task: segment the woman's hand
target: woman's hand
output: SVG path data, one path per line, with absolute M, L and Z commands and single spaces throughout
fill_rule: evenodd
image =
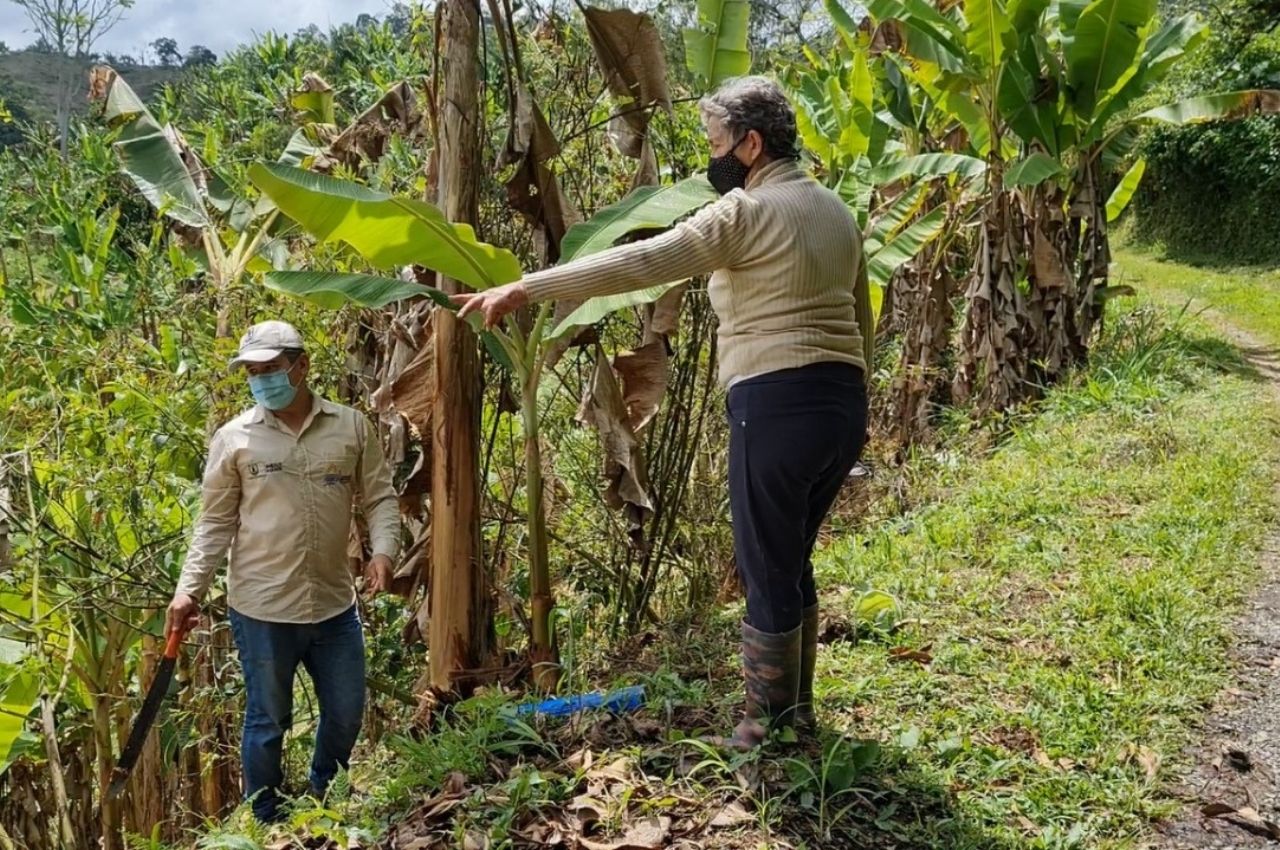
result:
M 504 316 L 525 305 L 529 302 L 528 292 L 522 282 L 516 282 L 475 293 L 463 293 L 450 296 L 453 303 L 459 307 L 458 318 L 465 318 L 470 314 L 478 312 L 483 316 L 485 328 L 494 328 Z

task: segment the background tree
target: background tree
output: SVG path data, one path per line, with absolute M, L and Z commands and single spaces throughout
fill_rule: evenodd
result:
M 167 37 L 160 37 L 149 44 L 155 52 L 159 65 L 166 67 L 174 67 L 182 63 L 182 55 L 175 39 Z
M 193 45 L 188 51 L 184 64 L 186 68 L 214 65 L 217 61 L 217 55 L 210 49 L 202 45 Z
M 1148 168 L 1135 200 L 1131 228 L 1140 242 L 1165 245 L 1171 252 L 1189 259 L 1246 263 L 1274 263 L 1280 260 L 1280 221 L 1272 212 L 1275 196 L 1280 189 L 1280 117 L 1260 115 L 1238 122 L 1182 127 L 1159 127 L 1145 134 L 1138 149 Z M 1212 37 L 1204 48 L 1176 71 L 1161 94 L 1162 99 L 1175 99 L 1203 90 L 1224 91 L 1255 88 L 1280 89 L 1280 3 L 1275 0 L 1230 0 L 1224 3 L 1204 4 L 1203 17 L 1212 24 Z M 1194 9 L 1204 0 L 1188 0 Z
M 29 120 L 30 117 L 25 107 L 20 103 L 14 102 L 0 102 L 0 150 L 22 142 L 23 134 L 20 124 Z
M 76 61 L 58 63 L 57 80 L 56 115 L 61 155 L 66 158 L 71 108 L 80 77 L 80 66 L 87 61 L 96 43 L 122 20 L 126 11 L 132 7 L 134 0 L 10 0 L 24 10 L 33 31 L 37 36 L 37 44 L 46 46 L 49 52 L 60 54 Z

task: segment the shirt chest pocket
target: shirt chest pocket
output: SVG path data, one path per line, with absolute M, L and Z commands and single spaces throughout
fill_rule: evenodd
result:
M 309 459 L 309 478 L 316 484 L 325 488 L 334 488 L 349 489 L 354 485 L 357 468 L 358 456 L 353 446 L 339 449 L 322 451 L 312 454 Z
M 296 465 L 287 452 L 263 452 L 243 452 L 241 457 L 237 460 L 237 466 L 243 483 L 248 486 L 262 485 L 270 482 L 279 481 L 291 476 L 296 477 L 297 471 Z

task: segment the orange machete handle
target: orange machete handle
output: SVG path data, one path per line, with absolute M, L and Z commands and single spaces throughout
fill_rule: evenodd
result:
M 169 633 L 164 652 L 164 657 L 170 659 L 176 659 L 177 657 L 180 645 L 186 633 L 186 629 L 181 627 Z

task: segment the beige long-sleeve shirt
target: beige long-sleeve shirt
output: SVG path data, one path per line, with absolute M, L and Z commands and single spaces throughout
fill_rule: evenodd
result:
M 337 615 L 353 605 L 356 593 L 346 551 L 354 503 L 358 495 L 369 530 L 373 553 L 395 558 L 401 545 L 398 505 L 389 470 L 373 429 L 358 411 L 314 396 L 312 409 L 297 435 L 262 406 L 254 407 L 222 426 L 211 440 L 202 486 L 202 508 L 179 580 L 178 591 L 202 599 L 224 557 L 229 551 L 228 602 L 233 609 L 256 619 L 285 623 L 315 623 Z
M 846 362 L 867 369 L 873 346 L 872 315 L 860 233 L 852 215 L 839 196 L 814 180 L 798 163 L 782 160 L 769 163 L 753 175 L 745 190 L 734 190 L 660 236 L 614 248 L 524 277 L 531 300 L 576 299 L 619 293 L 710 273 L 708 293 L 718 318 L 719 378 L 726 385 L 745 377 L 822 362 Z

